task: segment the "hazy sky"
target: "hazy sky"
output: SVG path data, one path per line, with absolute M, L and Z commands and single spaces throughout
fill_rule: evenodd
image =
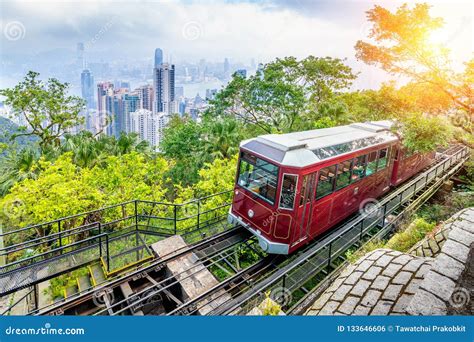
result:
M 2 0 L 0 4 L 2 31 L 0 51 L 2 56 L 18 56 L 33 55 L 50 50 L 61 49 L 74 49 L 79 40 L 85 43 L 90 59 L 106 56 L 116 59 L 122 58 L 152 58 L 154 47 L 162 47 L 167 57 L 171 54 L 174 62 L 186 60 L 195 62 L 201 58 L 220 61 L 225 57 L 247 62 L 253 57 L 258 61 L 268 61 L 276 57 L 292 55 L 302 57 L 309 55 L 347 57 L 351 65 L 362 71 L 366 68 L 354 61 L 354 45 L 357 40 L 365 37 L 368 31 L 364 12 L 377 3 L 393 9 L 402 3 L 398 1 L 367 1 L 343 0 L 321 1 L 312 0 L 220 1 L 162 1 L 94 1 L 90 0 L 74 1 L 14 1 Z M 454 59 L 458 62 L 472 58 L 473 46 L 473 2 L 467 1 L 427 1 L 433 5 L 432 14 L 445 17 L 446 27 L 440 39 L 452 49 Z

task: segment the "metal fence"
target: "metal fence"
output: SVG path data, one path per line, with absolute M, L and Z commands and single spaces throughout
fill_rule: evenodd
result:
M 6 259 L 6 264 L 0 267 L 0 294 L 3 295 L 39 282 L 99 260 L 103 261 L 105 270 L 111 273 L 150 257 L 151 253 L 148 249 L 148 245 L 160 239 L 177 234 L 182 236 L 186 242 L 191 243 L 199 241 L 207 236 L 227 229 L 226 218 L 233 191 L 229 190 L 180 204 L 138 200 L 126 202 L 36 225 L 8 230 L 0 234 L 4 244 L 0 251 L 0 258 Z
M 373 210 L 365 213 L 342 225 L 332 233 L 303 252 L 291 263 L 278 269 L 246 292 L 226 303 L 211 313 L 212 315 L 233 314 L 241 315 L 247 313 L 262 302 L 268 293 L 274 294 L 277 300 L 287 309 L 293 301 L 292 293 L 320 272 L 329 270 L 332 264 L 338 260 L 350 247 L 363 245 L 365 241 L 375 237 L 382 238 L 392 231 L 402 216 L 400 212 L 406 207 L 413 206 L 425 200 L 427 195 L 437 190 L 445 179 L 449 177 L 458 170 L 467 159 L 468 150 L 465 146 L 450 150 L 451 155 L 445 154 L 441 161 L 400 188 L 383 198 Z

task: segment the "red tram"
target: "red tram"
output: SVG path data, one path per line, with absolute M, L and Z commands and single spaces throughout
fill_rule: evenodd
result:
M 402 149 L 398 137 L 390 131 L 392 121 L 376 121 L 279 135 L 275 134 L 265 135 L 242 142 L 232 205 L 229 214 L 229 222 L 239 223 L 256 235 L 263 250 L 275 254 L 290 254 L 356 211 L 364 200 L 380 197 L 390 189 L 406 180 L 433 162 L 435 153 L 410 155 Z

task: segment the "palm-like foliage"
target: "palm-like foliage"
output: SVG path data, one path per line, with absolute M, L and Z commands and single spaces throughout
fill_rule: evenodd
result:
M 4 159 L 2 160 L 0 168 L 0 196 L 4 196 L 14 184 L 27 178 L 35 179 L 38 171 L 35 167 L 36 163 L 39 158 L 38 152 L 33 147 L 27 147 L 19 152 L 13 151 L 6 155 Z
M 118 139 L 114 137 L 103 135 L 95 136 L 86 130 L 75 135 L 67 135 L 61 147 L 61 152 L 72 152 L 75 164 L 81 167 L 93 167 L 96 165 L 103 163 L 107 156 L 114 155 L 122 155 L 135 151 L 147 154 L 150 150 L 147 142 L 139 140 L 137 134 L 130 134 L 122 133 Z
M 238 123 L 234 120 L 230 119 L 222 119 L 218 121 L 209 123 L 209 127 L 205 131 L 204 137 L 205 150 L 204 152 L 214 158 L 224 158 L 222 159 L 230 158 L 238 152 L 239 147 L 239 143 L 242 137 L 240 132 Z

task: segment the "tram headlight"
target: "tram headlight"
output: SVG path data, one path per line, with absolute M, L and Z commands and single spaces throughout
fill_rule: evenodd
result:
M 253 218 L 254 214 L 254 211 L 251 209 L 249 209 L 248 212 L 248 216 L 251 218 Z

